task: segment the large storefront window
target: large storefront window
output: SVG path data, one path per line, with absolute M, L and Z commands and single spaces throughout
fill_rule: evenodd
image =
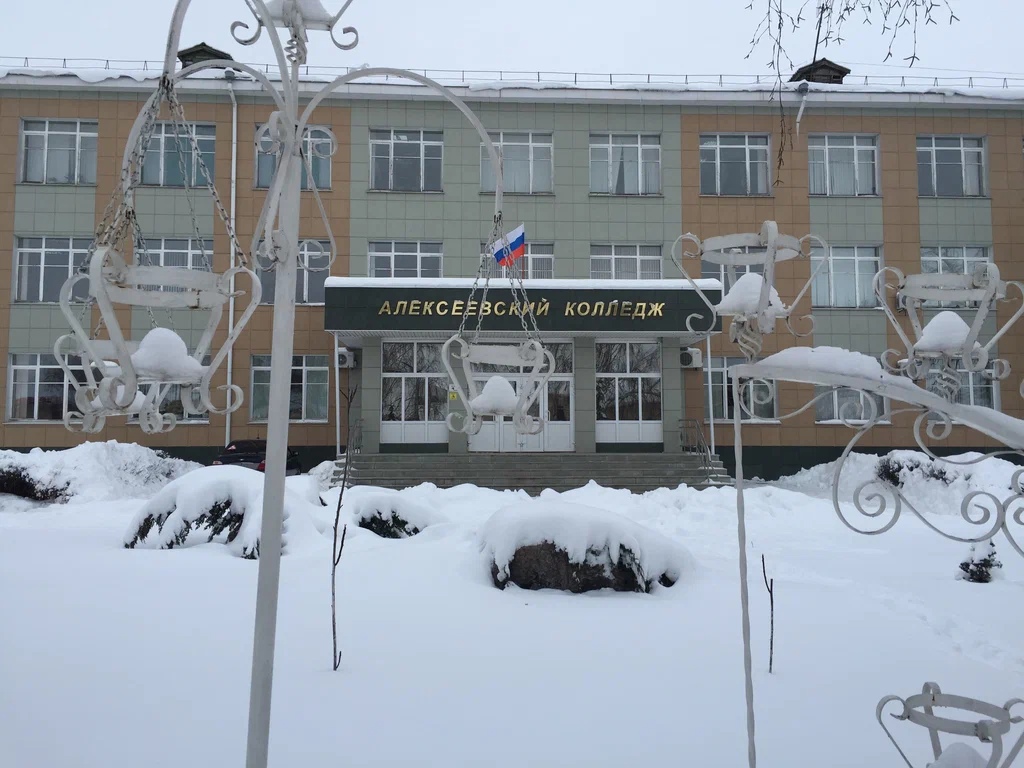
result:
M 420 342 L 383 342 L 382 347 L 381 419 L 381 441 L 386 443 L 399 442 L 447 442 L 446 424 L 448 393 L 447 377 L 441 360 L 441 344 Z
M 597 442 L 662 442 L 662 405 L 661 348 L 658 342 L 596 343 L 596 362 Z

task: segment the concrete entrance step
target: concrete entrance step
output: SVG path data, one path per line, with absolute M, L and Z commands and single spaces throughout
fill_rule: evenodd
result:
M 592 479 L 603 486 L 640 492 L 666 487 L 675 489 L 680 483 L 699 488 L 732 484 L 717 455 L 706 461 L 693 454 L 635 453 L 570 454 L 534 453 L 500 454 L 361 454 L 354 454 L 349 473 L 349 484 L 398 489 L 429 483 L 445 488 L 467 483 L 495 489 L 523 489 L 533 496 L 548 488 L 561 491 L 584 486 Z M 333 482 L 340 485 L 344 466 L 343 456 L 337 464 Z

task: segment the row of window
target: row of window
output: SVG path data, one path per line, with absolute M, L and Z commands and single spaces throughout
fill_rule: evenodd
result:
M 83 265 L 91 240 L 82 238 L 31 237 L 17 239 L 14 276 L 16 302 L 57 302 L 64 282 Z M 823 307 L 873 307 L 877 305 L 871 281 L 882 265 L 879 246 L 833 246 L 827 268 L 819 271 L 812 285 L 812 305 Z M 442 278 L 443 247 L 441 242 L 417 241 L 371 241 L 368 245 L 368 272 L 370 277 Z M 662 275 L 662 248 L 658 245 L 628 244 L 591 244 L 590 273 L 591 279 L 660 279 Z M 924 273 L 971 274 L 977 264 L 989 261 L 992 255 L 986 246 L 934 246 L 921 248 L 921 268 Z M 147 241 L 147 258 L 152 265 L 210 270 L 210 257 L 205 245 L 194 239 L 165 238 Z M 295 300 L 301 304 L 324 304 L 328 241 L 303 241 L 300 248 L 303 262 L 313 268 L 298 272 Z M 554 243 L 530 243 L 519 267 L 527 278 L 549 279 L 554 277 Z M 273 303 L 276 272 L 260 270 L 263 303 Z M 702 277 L 726 279 L 725 268 L 704 262 Z M 86 287 L 83 280 L 72 299 L 84 299 Z M 812 251 L 812 270 L 817 268 L 822 255 Z
M 660 421 L 662 417 L 661 345 L 656 342 L 597 342 L 596 347 L 596 420 L 601 421 Z M 448 381 L 441 362 L 441 344 L 430 342 L 383 342 L 382 351 L 381 421 L 386 422 L 444 422 L 448 407 Z M 68 403 L 73 403 L 73 387 L 51 354 L 17 353 L 10 356 L 8 418 L 13 421 L 61 421 Z M 330 359 L 327 355 L 295 355 L 292 360 L 289 418 L 294 421 L 326 422 L 328 418 Z M 865 397 L 876 397 L 877 413 L 886 413 L 883 398 L 841 389 L 816 402 L 816 422 L 864 418 L 869 412 Z M 726 367 L 744 362 L 739 358 L 710 358 L 706 386 L 710 388 L 713 417 L 717 420 L 732 420 L 736 406 Z M 556 360 L 553 396 L 547 397 L 548 407 L 559 421 L 568 420 L 573 354 L 572 343 L 556 343 L 547 345 Z M 268 419 L 271 355 L 252 355 L 251 362 L 250 421 L 263 422 Z M 994 379 L 983 374 L 961 371 L 961 389 L 956 402 L 992 408 L 998 408 Z M 774 420 L 778 416 L 775 399 L 766 384 L 755 384 L 747 393 L 742 419 Z M 160 410 L 183 417 L 177 385 L 172 386 Z M 493 365 L 480 373 L 517 374 L 519 370 Z M 927 386 L 933 385 L 934 374 L 928 374 Z
M 98 122 L 81 120 L 25 120 L 22 127 L 22 182 L 60 184 L 95 184 L 96 178 Z M 370 190 L 406 192 L 442 192 L 444 143 L 442 130 L 370 130 Z M 662 194 L 661 137 L 652 133 L 591 133 L 589 140 L 589 189 L 592 194 L 632 196 Z M 768 196 L 770 189 L 769 136 L 765 134 L 704 134 L 699 137 L 699 183 L 701 195 Z M 879 189 L 879 138 L 870 135 L 824 134 L 808 138 L 809 191 L 811 195 L 840 196 L 875 196 Z M 986 195 L 985 139 L 971 136 L 923 136 L 917 138 L 918 195 L 929 197 L 965 197 Z M 200 175 L 200 161 L 213 173 L 215 154 L 215 125 L 190 124 L 200 154 L 194 154 L 185 129 L 170 123 L 157 123 L 145 154 L 141 179 L 143 184 L 176 187 L 195 184 Z M 521 194 L 550 194 L 554 192 L 554 146 L 551 132 L 491 132 L 503 160 L 505 192 Z M 309 127 L 303 137 L 302 152 L 309 163 L 302 168 L 302 186 L 323 189 L 331 187 L 332 133 L 325 127 Z M 254 186 L 269 188 L 277 164 L 270 139 L 259 132 Z M 494 170 L 483 144 L 480 149 L 480 191 L 495 191 Z

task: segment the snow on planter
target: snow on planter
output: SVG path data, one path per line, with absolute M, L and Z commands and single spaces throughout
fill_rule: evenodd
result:
M 504 589 L 510 582 L 524 589 L 556 589 L 577 593 L 608 588 L 618 591 L 650 592 L 655 583 L 672 587 L 690 561 L 690 555 L 682 546 L 658 533 L 616 513 L 585 505 L 543 500 L 532 500 L 503 507 L 494 513 L 485 524 L 480 532 L 481 548 L 491 559 L 491 574 L 495 586 Z
M 496 375 L 489 378 L 483 387 L 479 395 L 472 399 L 470 405 L 475 413 L 510 416 L 514 414 L 518 401 L 518 396 L 508 379 L 501 376 Z
M 170 483 L 136 513 L 123 539 L 125 549 L 138 547 L 168 549 L 194 543 L 222 541 L 233 554 L 249 559 L 258 559 L 263 500 L 264 473 L 244 467 L 227 465 L 204 467 Z M 313 513 L 310 503 L 286 487 L 283 514 L 283 553 L 292 552 L 299 543 L 316 539 L 319 535 L 311 517 Z
M 186 344 L 176 332 L 167 328 L 157 327 L 150 330 L 139 344 L 137 351 L 131 355 L 132 366 L 139 377 L 163 380 L 179 380 L 198 381 L 205 373 L 206 367 L 190 356 Z
M 739 277 L 716 307 L 717 312 L 722 315 L 735 315 L 740 316 L 758 313 L 764 279 L 760 274 L 750 272 Z M 769 288 L 769 298 L 767 310 L 770 315 L 777 316 L 785 314 L 786 308 L 776 290 L 773 286 Z
M 150 496 L 171 481 L 202 466 L 197 463 L 171 458 L 165 454 L 136 444 L 108 442 L 86 442 L 67 450 L 46 450 L 35 448 L 26 453 L 0 449 L 0 494 L 10 494 L 39 501 L 76 502 L 90 502 Z
M 429 526 L 439 523 L 447 522 L 446 518 L 436 512 L 432 509 L 412 501 L 398 492 L 376 492 L 356 494 L 353 499 L 346 494 L 344 507 L 352 513 L 353 521 L 359 526 L 385 538 L 406 538 L 416 535 Z
M 941 353 L 954 354 L 961 351 L 970 333 L 970 326 L 956 313 L 948 310 L 937 313 L 923 328 L 921 338 L 913 347 L 914 351 L 918 353 Z M 975 348 L 981 346 L 975 341 Z

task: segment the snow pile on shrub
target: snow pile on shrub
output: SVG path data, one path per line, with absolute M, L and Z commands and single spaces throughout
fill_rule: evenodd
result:
M 691 560 L 689 553 L 678 543 L 617 513 L 581 504 L 547 500 L 532 500 L 505 506 L 496 511 L 483 526 L 479 534 L 480 548 L 491 559 L 493 576 L 496 584 L 502 584 L 511 578 L 510 567 L 518 551 L 528 547 L 547 544 L 566 554 L 570 564 L 602 566 L 607 574 L 618 565 L 633 569 L 639 583 L 649 591 L 653 582 L 676 583 Z M 623 550 L 629 553 L 629 562 L 623 562 Z
M 43 501 L 61 501 L 89 502 L 131 498 L 148 497 L 168 483 L 200 467 L 198 463 L 172 458 L 161 452 L 132 443 L 106 442 L 85 442 L 70 449 L 45 451 L 37 447 L 26 453 L 0 449 L 0 492 Z
M 895 486 L 918 511 L 945 514 L 959 514 L 961 501 L 973 491 L 986 491 L 1001 499 L 1010 496 L 1012 475 L 1021 467 L 1003 459 L 991 457 L 974 464 L 964 463 L 980 458 L 981 454 L 970 452 L 935 460 L 923 452 L 910 450 L 894 450 L 882 456 L 853 452 L 848 458 L 840 478 L 839 497 L 841 501 L 851 501 L 858 487 L 871 480 L 880 480 Z M 783 478 L 773 484 L 781 488 L 819 497 L 831 497 L 837 462 L 829 462 Z M 879 490 L 877 486 L 865 490 Z
M 739 277 L 716 307 L 719 314 L 741 316 L 756 313 L 759 308 L 764 279 L 760 274 L 750 272 Z M 776 316 L 784 314 L 786 309 L 776 289 L 770 285 L 767 311 L 769 315 Z
M 168 549 L 193 543 L 223 541 L 233 554 L 250 559 L 258 558 L 262 517 L 264 474 L 245 467 L 228 465 L 204 467 L 170 483 L 140 509 L 133 518 L 123 540 L 125 548 L 138 547 Z M 320 537 L 311 515 L 315 509 L 302 497 L 286 487 L 283 514 L 283 553 L 293 552 L 297 545 Z
M 406 538 L 416 535 L 429 526 L 447 522 L 446 518 L 431 508 L 411 500 L 407 493 L 373 491 L 375 492 L 353 494 L 354 498 L 346 494 L 344 507 L 351 515 L 353 523 L 386 538 Z

